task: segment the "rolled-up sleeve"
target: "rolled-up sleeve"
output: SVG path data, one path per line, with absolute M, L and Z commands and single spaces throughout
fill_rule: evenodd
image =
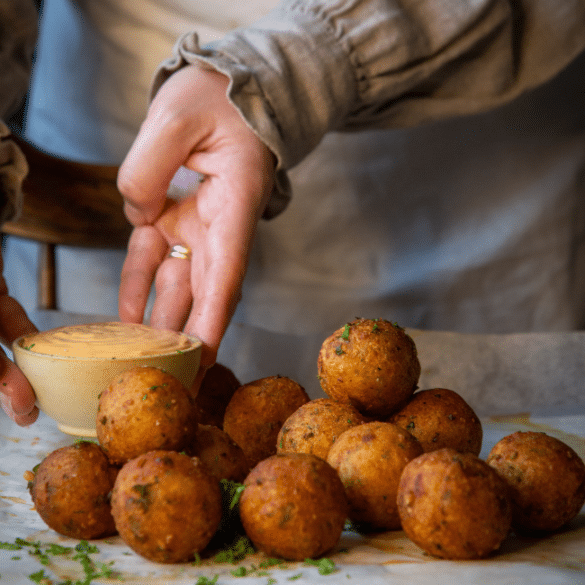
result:
M 24 155 L 16 143 L 10 137 L 10 132 L 7 126 L 0 119 L 0 227 L 5 221 L 16 218 L 20 212 L 22 205 L 22 183 L 28 172 L 28 166 Z
M 27 92 L 32 65 L 34 48 L 37 36 L 37 10 L 32 0 L 15 0 L 11 2 L 0 3 L 0 174 L 0 225 L 8 219 L 14 218 L 18 213 L 22 204 L 21 184 L 29 169 L 24 156 L 18 145 L 10 138 L 10 130 L 3 121 L 17 110 Z
M 311 152 L 327 132 L 413 126 L 452 116 L 474 113 L 491 109 L 550 79 L 585 48 L 585 3 L 577 0 L 297 0 L 284 2 L 252 26 L 234 31 L 212 45 L 200 48 L 196 33 L 187 34 L 177 42 L 173 57 L 161 65 L 156 75 L 153 91 L 174 71 L 190 62 L 213 68 L 230 76 L 229 98 L 259 137 L 271 148 L 279 160 L 279 169 L 289 169 Z

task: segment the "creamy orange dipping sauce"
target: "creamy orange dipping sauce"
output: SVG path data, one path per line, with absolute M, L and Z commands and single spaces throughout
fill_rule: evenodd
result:
M 109 322 L 67 326 L 41 332 L 24 337 L 21 342 L 22 347 L 36 353 L 60 356 L 108 358 L 113 359 L 130 358 L 160 354 L 165 354 L 187 350 L 197 343 L 186 335 L 173 331 L 155 329 L 146 325 L 117 322 Z

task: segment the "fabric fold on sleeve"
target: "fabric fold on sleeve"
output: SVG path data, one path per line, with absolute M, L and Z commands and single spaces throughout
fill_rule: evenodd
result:
M 18 217 L 22 207 L 22 183 L 28 172 L 28 166 L 24 155 L 18 146 L 10 137 L 10 131 L 4 122 L 0 121 L 0 226 L 6 221 Z

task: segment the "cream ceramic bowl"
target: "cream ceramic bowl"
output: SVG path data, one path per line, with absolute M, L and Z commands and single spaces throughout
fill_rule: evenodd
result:
M 12 348 L 15 362 L 28 378 L 36 394 L 39 409 L 55 420 L 60 430 L 67 434 L 85 437 L 95 437 L 97 408 L 99 395 L 119 373 L 136 366 L 152 366 L 161 368 L 175 376 L 188 388 L 194 381 L 199 368 L 202 344 L 198 339 L 176 332 L 159 330 L 143 325 L 110 322 L 67 326 L 21 337 L 14 341 Z

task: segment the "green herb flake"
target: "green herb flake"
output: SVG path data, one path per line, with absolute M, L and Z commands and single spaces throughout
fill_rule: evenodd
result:
M 329 575 L 336 572 L 337 568 L 334 562 L 330 558 L 312 559 L 309 558 L 304 561 L 305 565 L 316 566 L 320 575 Z
M 341 346 L 338 346 L 335 348 L 335 352 L 337 355 L 341 355 L 345 353 L 345 352 Z
M 229 509 L 232 510 L 238 505 L 240 497 L 246 487 L 243 484 L 229 480 L 223 479 L 220 482 L 222 489 L 227 495 L 229 498 Z
M 61 545 L 55 544 L 49 544 L 46 549 L 47 553 L 55 556 L 67 554 L 73 550 L 71 547 L 66 547 Z
M 75 551 L 90 554 L 99 553 L 99 548 L 85 540 L 81 540 L 75 547 Z
M 140 497 L 136 498 L 132 500 L 141 506 L 146 513 L 151 503 L 150 493 L 150 489 L 153 484 L 137 484 L 131 487 Z
M 259 565 L 262 568 L 272 568 L 276 566 L 280 566 L 285 564 L 285 560 L 278 558 L 272 558 L 270 557 L 260 562 Z
M 349 323 L 348 323 L 344 325 L 344 330 L 340 337 L 345 340 L 348 340 L 349 338 L 350 327 L 351 327 Z
M 195 585 L 215 585 L 218 579 L 219 575 L 215 575 L 214 577 L 210 579 L 210 578 L 204 576 L 200 576 L 196 582 Z
M 17 550 L 21 550 L 23 546 L 15 543 L 4 542 L 0 542 L 0 550 L 13 550 L 11 551 Z
M 250 554 L 254 554 L 255 550 L 250 541 L 246 536 L 240 536 L 230 547 L 220 551 L 214 556 L 214 561 L 218 563 L 229 563 L 234 564 L 240 561 Z
M 29 575 L 28 578 L 32 581 L 36 583 L 42 583 L 44 579 L 48 581 L 48 577 L 45 573 L 43 568 L 37 572 Z
M 245 566 L 241 566 L 236 569 L 229 572 L 235 577 L 245 577 L 248 573 L 248 571 Z
M 302 573 L 298 573 L 298 574 L 293 575 L 289 577 L 288 578 L 289 581 L 294 581 L 299 579 L 302 577 Z

